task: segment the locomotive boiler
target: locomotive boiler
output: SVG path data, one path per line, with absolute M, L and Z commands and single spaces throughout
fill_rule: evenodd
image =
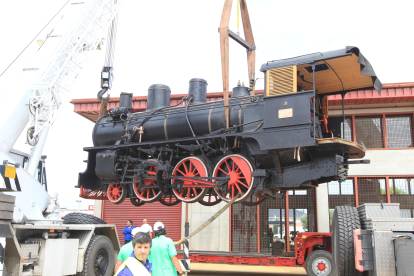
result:
M 122 92 L 119 106 L 111 110 L 97 121 L 92 134 L 94 146 L 83 149 L 88 152 L 87 170 L 79 175 L 78 186 L 95 191 L 106 191 L 109 200 L 117 205 L 128 197 L 135 206 L 156 201 L 170 206 L 183 201 L 188 203 L 197 202 L 206 205 L 214 205 L 222 200 L 229 201 L 238 196 L 237 202 L 249 205 L 255 205 L 270 197 L 283 198 L 287 190 L 308 189 L 330 181 L 345 181 L 349 164 L 369 163 L 363 159 L 365 152 L 363 145 L 343 139 L 345 131 L 344 115 L 335 117 L 328 114 L 328 96 L 360 89 L 375 89 L 380 92 L 382 86 L 369 62 L 356 47 L 268 62 L 260 68 L 264 74 L 265 86 L 263 95 L 250 95 L 249 87 L 239 86 L 235 87 L 229 100 L 229 128 L 226 123 L 224 101 L 207 102 L 207 81 L 199 78 L 190 80 L 188 96 L 176 105 L 170 106 L 171 89 L 167 85 L 157 84 L 149 86 L 147 101 L 147 111 L 132 113 L 132 94 Z

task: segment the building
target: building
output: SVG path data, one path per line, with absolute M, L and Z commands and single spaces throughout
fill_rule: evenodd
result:
M 191 239 L 190 248 L 200 250 L 254 252 L 270 253 L 274 242 L 297 231 L 309 231 L 330 232 L 330 215 L 335 206 L 342 205 L 356 206 L 365 203 L 400 203 L 401 217 L 414 217 L 414 83 L 400 83 L 398 84 L 385 84 L 380 95 L 374 90 L 361 90 L 347 93 L 344 99 L 345 113 L 345 138 L 357 142 L 366 147 L 367 152 L 365 158 L 371 160 L 371 164 L 350 165 L 348 180 L 342 183 L 334 182 L 322 184 L 317 188 L 305 191 L 290 191 L 284 200 L 268 199 L 256 206 L 234 205 L 207 228 Z M 95 205 L 95 214 L 109 222 L 117 224 L 119 232 L 126 224 L 127 219 L 139 220 L 149 218 L 149 224 L 161 219 L 166 224 L 170 236 L 175 240 L 184 236 L 184 223 L 187 214 L 190 225 L 190 233 L 218 211 L 224 204 L 223 202 L 212 207 L 206 207 L 197 203 L 191 204 L 181 203 L 172 207 L 166 207 L 157 202 L 137 207 L 126 201 L 118 206 L 101 200 L 104 195 L 83 191 L 81 196 L 98 199 Z M 97 99 L 72 100 L 75 112 L 94 122 L 98 119 L 100 103 Z M 329 116 L 342 116 L 342 96 L 328 96 Z M 133 97 L 133 111 L 143 111 L 146 107 L 146 97 Z M 208 93 L 208 100 L 214 101 L 222 99 L 221 93 Z M 178 103 L 184 95 L 171 95 L 171 105 Z M 116 107 L 119 99 L 115 98 L 110 100 L 108 108 Z

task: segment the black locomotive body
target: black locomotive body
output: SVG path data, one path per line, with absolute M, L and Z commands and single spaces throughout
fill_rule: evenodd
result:
M 235 88 L 229 101 L 229 128 L 226 127 L 224 101 L 206 102 L 207 81 L 200 79 L 191 79 L 188 97 L 176 106 L 170 106 L 170 88 L 164 85 L 152 85 L 148 92 L 146 112 L 131 113 L 132 94 L 122 93 L 119 106 L 98 120 L 93 131 L 93 147 L 84 149 L 89 152 L 87 170 L 79 175 L 78 186 L 95 191 L 100 190 L 107 191 L 108 199 L 114 203 L 120 203 L 128 196 L 134 205 L 157 201 L 170 205 L 181 202 L 199 202 L 205 205 L 214 205 L 222 200 L 229 201 L 238 195 L 236 202 L 255 205 L 269 197 L 283 197 L 288 189 L 308 189 L 333 180 L 342 181 L 347 178 L 348 165 L 367 162 L 363 160 L 350 160 L 364 158 L 365 150 L 361 145 L 341 138 L 343 116 L 328 118 L 327 95 L 344 94 L 351 90 L 373 88 L 381 91 L 381 85 L 369 63 L 355 47 L 348 47 L 342 50 L 313 54 L 286 60 L 267 62 L 261 69 L 265 75 L 265 90 L 263 95 L 251 95 L 247 87 L 240 86 Z

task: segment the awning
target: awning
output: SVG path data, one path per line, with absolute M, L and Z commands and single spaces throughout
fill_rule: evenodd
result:
M 260 70 L 263 72 L 273 69 L 287 67 L 297 65 L 297 81 L 306 85 L 312 89 L 313 81 L 313 74 L 311 64 L 317 62 L 315 75 L 316 89 L 319 94 L 328 94 L 332 95 L 345 93 L 351 91 L 367 89 L 374 89 L 380 93 L 382 89 L 382 85 L 369 62 L 362 54 L 357 47 L 348 46 L 344 49 L 326 52 L 320 52 L 292 58 L 272 61 L 266 63 L 262 65 Z

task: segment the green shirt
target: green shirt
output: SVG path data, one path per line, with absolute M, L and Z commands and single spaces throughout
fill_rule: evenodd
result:
M 133 251 L 133 245 L 132 241 L 122 246 L 118 255 L 117 260 L 120 261 L 124 262 L 130 256 Z
M 148 258 L 152 264 L 152 276 L 176 276 L 177 272 L 172 262 L 171 257 L 177 256 L 177 252 L 172 239 L 168 238 L 163 235 L 160 235 L 152 240 L 152 246 Z

